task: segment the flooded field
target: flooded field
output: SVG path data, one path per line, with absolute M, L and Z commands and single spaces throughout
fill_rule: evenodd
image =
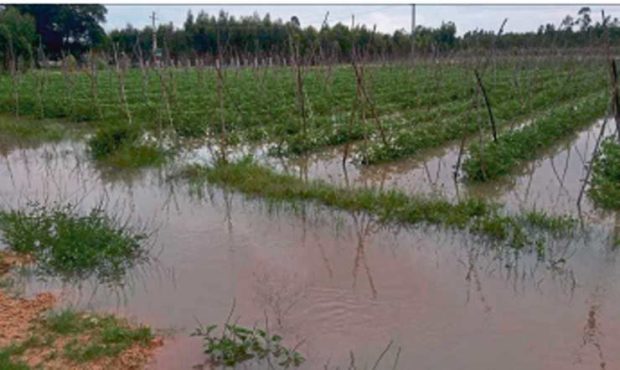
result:
M 620 228 L 617 216 L 596 211 L 585 196 L 580 207 L 591 230 L 572 238 L 551 241 L 543 258 L 527 251 L 506 250 L 466 234 L 429 227 L 382 226 L 367 214 L 341 212 L 309 204 L 291 207 L 255 200 L 212 186 L 198 189 L 171 177 L 175 165 L 157 169 L 121 170 L 95 164 L 87 158 L 83 143 L 68 141 L 58 143 L 23 146 L 5 143 L 0 162 L 0 200 L 5 208 L 23 206 L 29 202 L 71 202 L 85 209 L 98 204 L 117 217 L 151 232 L 149 258 L 130 268 L 121 278 L 103 281 L 96 275 L 83 279 L 22 271 L 15 277 L 27 295 L 43 290 L 58 293 L 66 305 L 119 313 L 168 332 L 166 342 L 149 367 L 156 369 L 188 369 L 205 361 L 200 339 L 188 335 L 200 324 L 223 323 L 234 307 L 232 317 L 244 326 L 266 325 L 305 355 L 304 369 L 359 367 L 387 369 L 612 369 L 620 366 L 620 322 L 616 309 L 620 304 L 620 271 L 609 235 Z M 459 149 L 458 143 L 410 160 L 358 169 L 350 164 L 343 174 L 339 149 L 306 157 L 298 163 L 270 163 L 309 179 L 321 178 L 339 184 L 400 189 L 409 193 L 437 194 L 452 199 L 468 194 L 487 197 L 506 204 L 508 209 L 541 208 L 553 213 L 578 215 L 576 201 L 590 156 L 601 126 L 599 122 L 526 166 L 507 183 L 470 186 L 453 180 L 453 169 Z
M 607 218 L 608 215 L 598 214 L 588 197 L 584 197 L 578 208 L 577 201 L 597 139 L 604 121 L 600 120 L 589 128 L 568 139 L 558 143 L 549 151 L 542 153 L 538 160 L 526 164 L 508 179 L 487 183 L 468 183 L 460 171 L 457 180 L 454 174 L 460 152 L 460 143 L 453 143 L 437 149 L 427 151 L 421 155 L 400 161 L 377 165 L 361 166 L 349 163 L 343 169 L 342 162 L 342 147 L 336 147 L 324 152 L 307 155 L 284 165 L 271 161 L 273 165 L 297 173 L 302 179 L 319 178 L 329 182 L 345 186 L 370 187 L 381 189 L 397 189 L 405 191 L 409 194 L 425 194 L 449 199 L 454 201 L 467 196 L 475 196 L 494 200 L 513 210 L 537 208 L 554 214 L 581 213 L 597 221 Z M 605 135 L 613 134 L 615 128 L 608 123 L 605 127 Z

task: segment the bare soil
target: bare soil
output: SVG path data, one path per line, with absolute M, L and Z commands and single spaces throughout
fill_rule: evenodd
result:
M 164 344 L 161 337 L 157 337 L 147 346 L 136 344 L 124 351 L 116 358 L 102 358 L 92 362 L 76 364 L 69 361 L 61 356 L 49 356 L 54 353 L 62 353 L 63 349 L 67 342 L 66 338 L 59 337 L 47 345 L 30 348 L 20 355 L 18 359 L 33 367 L 41 366 L 46 369 L 96 370 L 111 369 L 144 369 L 153 356 L 156 348 Z M 24 341 L 36 334 L 42 337 L 46 334 L 41 326 L 40 318 L 57 304 L 57 297 L 48 292 L 40 293 L 31 298 L 14 297 L 0 288 L 0 348 L 19 343 Z M 25 264 L 30 262 L 30 258 L 3 251 L 0 251 L 0 279 L 13 267 Z M 91 339 L 89 335 L 84 335 L 79 338 L 81 343 L 86 343 Z

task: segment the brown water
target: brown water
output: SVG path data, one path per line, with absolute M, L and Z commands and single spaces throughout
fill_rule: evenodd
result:
M 156 232 L 152 239 L 153 262 L 134 268 L 121 286 L 100 284 L 95 280 L 62 282 L 24 277 L 27 293 L 47 288 L 62 294 L 68 304 L 121 313 L 173 333 L 151 367 L 158 369 L 188 369 L 203 360 L 200 341 L 187 335 L 200 323 L 223 323 L 235 301 L 234 318 L 244 325 L 264 324 L 267 316 L 270 329 L 283 335 L 290 346 L 301 342 L 299 349 L 307 359 L 304 369 L 348 367 L 352 351 L 357 366 L 371 368 L 390 341 L 394 341 L 378 368 L 391 369 L 398 356 L 398 369 L 620 369 L 620 288 L 616 252 L 602 233 L 597 232 L 572 240 L 551 241 L 545 261 L 532 254 L 498 250 L 459 233 L 441 232 L 431 228 L 382 228 L 365 215 L 353 215 L 311 206 L 299 209 L 272 206 L 213 188 L 197 193 L 182 183 L 166 180 L 167 170 L 120 171 L 97 167 L 87 160 L 81 144 L 67 142 L 28 148 L 3 148 L 0 164 L 0 200 L 4 207 L 23 205 L 28 200 L 77 202 L 85 208 L 101 202 L 113 213 Z M 495 197 L 517 207 L 522 204 L 514 201 L 527 182 L 532 184 L 525 204 L 535 204 L 538 196 L 561 194 L 552 174 L 545 173 L 546 159 L 540 159 L 534 167 L 531 183 L 525 174 Z M 424 191 L 426 173 L 443 179 L 439 186 L 450 196 L 450 186 L 441 173 L 451 172 L 449 162 L 440 164 L 446 154 L 427 160 L 429 172 L 414 165 L 407 171 L 384 171 L 387 183 L 413 191 Z M 591 140 L 581 134 L 574 145 L 569 144 L 555 151 L 552 158 L 573 153 L 583 140 Z M 374 181 L 368 170 L 357 177 L 349 173 L 351 181 Z M 569 165 L 565 179 L 580 178 L 577 167 Z M 309 170 L 308 177 L 321 177 L 320 170 Z M 563 170 L 564 162 L 555 158 L 554 163 Z M 607 233 L 613 225 L 601 225 Z M 317 163 L 308 168 L 322 168 Z

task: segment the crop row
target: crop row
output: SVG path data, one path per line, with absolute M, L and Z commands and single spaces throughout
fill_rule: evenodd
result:
M 436 66 L 424 65 L 414 69 L 401 66 L 367 66 L 364 70 L 364 83 L 369 100 L 360 103 L 354 71 L 346 66 L 308 68 L 303 79 L 303 98 L 305 102 L 307 127 L 302 129 L 293 68 L 224 69 L 223 88 L 219 93 L 217 73 L 211 68 L 197 68 L 129 69 L 120 74 L 111 69 L 105 69 L 93 74 L 83 71 L 57 71 L 37 70 L 13 77 L 6 75 L 0 77 L 0 110 L 42 118 L 65 118 L 76 121 L 96 121 L 102 124 L 122 125 L 130 121 L 148 129 L 174 128 L 181 137 L 200 137 L 206 134 L 217 135 L 225 128 L 230 142 L 245 141 L 261 141 L 277 143 L 277 153 L 297 154 L 326 146 L 370 138 L 371 149 L 364 153 L 368 162 L 394 159 L 414 154 L 421 148 L 439 144 L 474 130 L 471 100 L 474 89 L 472 69 L 464 65 L 441 65 Z M 588 65 L 581 64 L 568 71 L 561 66 L 539 65 L 529 70 L 518 70 L 509 65 L 502 65 L 486 74 L 484 81 L 500 123 L 552 103 L 559 91 L 590 89 L 591 72 Z M 388 147 L 377 139 L 378 129 L 377 120 L 390 138 Z M 537 100 L 546 101 L 541 107 Z
M 488 142 L 482 145 L 474 144 L 469 148 L 469 156 L 464 163 L 463 167 L 469 179 L 473 181 L 486 181 L 508 174 L 523 162 L 536 159 L 542 150 L 550 147 L 559 140 L 575 133 L 575 131 L 588 125 L 594 120 L 604 115 L 609 102 L 609 97 L 605 90 L 588 95 L 576 101 L 570 101 L 555 107 L 538 117 L 529 125 L 500 136 L 497 142 Z

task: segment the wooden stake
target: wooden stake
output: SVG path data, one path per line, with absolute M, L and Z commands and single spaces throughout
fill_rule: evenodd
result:
M 478 72 L 475 68 L 474 71 L 478 86 L 483 96 L 489 117 L 489 118 L 491 125 L 494 142 L 497 142 L 497 133 L 495 121 L 491 106 L 485 89 Z

